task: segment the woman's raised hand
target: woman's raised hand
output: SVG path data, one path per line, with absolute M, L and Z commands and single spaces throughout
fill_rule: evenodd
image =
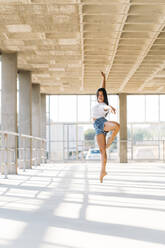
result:
M 111 112 L 115 114 L 116 114 L 116 109 L 115 108 L 111 106 L 112 110 Z
M 105 88 L 106 86 L 106 81 L 105 72 L 104 74 L 101 70 L 101 73 L 103 77 L 103 79 L 100 85 L 101 88 Z
M 101 71 L 102 76 L 105 78 L 105 73 Z

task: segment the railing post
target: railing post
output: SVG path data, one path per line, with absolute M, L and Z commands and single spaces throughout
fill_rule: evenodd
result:
M 34 165 L 36 166 L 42 162 L 44 163 L 46 158 L 46 148 L 45 150 L 46 144 L 46 140 L 41 138 L 17 133 L 8 131 L 0 131 L 0 133 L 2 137 L 2 147 L 0 147 L 0 156 L 1 154 L 0 169 L 1 169 L 4 174 L 5 178 L 8 178 L 9 170 L 9 165 L 13 166 L 12 165 L 14 159 L 15 162 L 15 156 L 17 156 L 17 152 L 19 151 L 19 156 L 19 160 L 21 164 L 21 168 L 25 171 L 27 167 L 28 162 L 29 162 L 28 158 L 30 157 L 30 161 L 34 161 Z M 18 151 L 14 151 L 16 150 L 8 143 L 10 142 L 9 135 L 14 136 L 19 136 L 19 140 L 21 145 L 21 147 L 17 148 Z M 27 139 L 30 139 L 30 147 L 27 147 Z M 27 149 L 30 149 L 30 153 L 31 155 L 29 157 L 29 150 Z M 1 168 L 1 163 L 3 167 L 2 170 Z

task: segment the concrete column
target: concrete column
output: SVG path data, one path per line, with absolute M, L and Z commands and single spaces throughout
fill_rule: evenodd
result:
M 41 129 L 40 125 L 41 115 L 41 101 L 40 88 L 40 84 L 32 84 L 32 135 L 34 136 L 41 137 Z
M 41 137 L 45 139 L 46 139 L 46 96 L 45 94 L 41 94 Z M 43 143 L 43 148 L 45 149 L 45 153 L 43 154 L 46 158 L 46 143 Z M 46 159 L 43 159 L 45 160 L 41 161 L 45 163 L 46 161 Z
M 2 130 L 5 131 L 10 131 L 17 132 L 17 54 L 15 53 L 13 54 L 2 54 L 1 57 L 2 64 L 1 77 L 2 88 L 1 105 L 1 118 Z M 8 170 L 8 174 L 17 174 L 17 138 L 18 137 L 9 135 L 8 138 L 8 147 L 13 150 L 9 152 L 7 157 L 8 163 L 9 164 L 7 170 Z M 2 173 L 4 173 L 4 168 L 2 168 Z
M 28 135 L 32 135 L 32 89 L 31 76 L 31 72 L 29 71 L 20 71 L 19 74 L 19 133 Z M 26 159 L 25 168 L 32 168 L 32 154 L 31 139 L 23 138 L 21 138 L 19 142 L 19 147 L 21 147 L 21 148 L 26 146 L 26 154 Z M 22 163 L 18 166 L 20 167 L 24 166 Z M 19 152 L 20 156 L 22 155 L 21 151 Z
M 127 163 L 127 142 L 123 142 L 122 140 L 127 140 L 127 94 L 125 93 L 122 93 L 120 94 L 119 95 L 120 114 L 120 163 Z
M 41 99 L 40 88 L 40 84 L 32 84 L 32 135 L 37 137 L 41 137 Z M 39 149 L 41 146 L 41 142 L 39 141 L 34 141 L 33 144 L 33 148 L 35 148 Z M 33 163 L 36 165 L 40 165 L 40 156 L 38 151 L 38 160 Z M 36 154 L 34 150 L 33 151 L 33 157 L 36 157 Z
M 41 137 L 45 139 L 46 139 L 46 96 L 45 94 L 41 94 Z

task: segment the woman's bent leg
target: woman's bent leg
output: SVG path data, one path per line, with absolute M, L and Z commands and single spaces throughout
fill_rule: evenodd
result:
M 108 138 L 106 146 L 106 149 L 110 146 L 115 138 L 115 137 L 119 131 L 120 129 L 120 124 L 116 122 L 110 121 L 106 122 L 105 121 L 104 130 L 107 131 L 112 131 L 112 133 Z

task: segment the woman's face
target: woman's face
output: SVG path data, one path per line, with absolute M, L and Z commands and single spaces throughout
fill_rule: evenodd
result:
M 98 94 L 98 102 L 104 102 L 104 98 L 103 91 L 99 91 Z

